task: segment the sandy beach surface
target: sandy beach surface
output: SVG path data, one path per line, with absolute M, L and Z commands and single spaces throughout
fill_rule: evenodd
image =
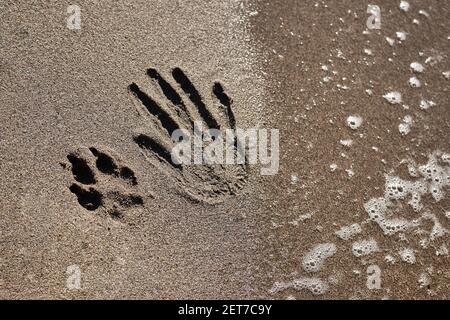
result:
M 450 165 L 450 4 L 443 0 L 375 1 L 363 1 L 225 0 L 77 1 L 75 8 L 71 1 L 0 1 L 0 299 L 449 299 Z M 271 175 L 261 175 L 261 164 L 238 164 L 177 166 L 170 162 L 170 135 L 175 128 L 193 129 L 193 123 L 202 123 L 206 128 L 279 130 L 279 168 Z M 74 28 L 72 17 L 78 7 L 81 25 Z

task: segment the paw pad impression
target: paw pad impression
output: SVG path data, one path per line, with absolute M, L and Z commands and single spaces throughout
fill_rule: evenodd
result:
M 122 220 L 128 212 L 134 208 L 138 208 L 144 206 L 144 201 L 142 197 L 134 191 L 138 184 L 137 179 L 133 170 L 127 166 L 123 165 L 121 160 L 117 156 L 113 156 L 111 151 L 105 151 L 102 149 L 94 147 L 87 148 L 83 147 L 72 153 L 67 156 L 74 181 L 70 186 L 69 189 L 76 197 L 79 204 L 88 211 L 104 210 L 112 218 Z

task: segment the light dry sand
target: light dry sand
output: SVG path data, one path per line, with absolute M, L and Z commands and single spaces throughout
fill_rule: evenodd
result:
M 1 297 L 16 298 L 180 298 L 185 297 L 200 298 L 248 297 L 253 295 L 252 270 L 258 265 L 252 261 L 260 254 L 251 221 L 242 220 L 243 215 L 252 211 L 244 194 L 217 206 L 194 204 L 179 195 L 175 183 L 148 162 L 132 138 L 134 134 L 150 130 L 148 121 L 138 113 L 128 87 L 133 81 L 148 88 L 147 68 L 154 68 L 169 77 L 170 69 L 181 67 L 207 98 L 214 82 L 219 79 L 236 102 L 237 118 L 249 126 L 257 124 L 262 103 L 262 81 L 253 64 L 257 62 L 250 46 L 239 3 L 231 1 L 189 1 L 77 2 L 82 11 L 82 30 L 74 31 L 66 28 L 66 8 L 72 2 L 30 3 L 23 1 L 1 1 L 1 11 L 1 163 Z M 93 147 L 110 150 L 135 172 L 138 184 L 132 188 L 123 186 L 126 190 L 142 196 L 145 207 L 129 210 L 124 224 L 111 219 L 103 212 L 90 212 L 80 206 L 68 187 L 75 181 L 70 171 L 61 167 L 60 162 L 68 165 L 67 156 L 81 148 Z M 78 264 L 82 272 L 82 291 L 69 291 L 66 287 L 66 267 Z M 120 181 L 104 180 L 105 188 L 113 190 L 121 187 Z
M 441 245 L 448 245 L 447 233 L 423 249 L 419 229 L 386 237 L 376 223 L 368 221 L 364 205 L 371 198 L 384 196 L 385 174 L 392 170 L 406 180 L 408 176 L 400 160 L 411 159 L 422 165 L 434 150 L 450 152 L 449 82 L 441 73 L 449 70 L 450 6 L 441 0 L 412 1 L 409 12 L 400 11 L 397 1 L 378 1 L 382 11 L 382 28 L 365 35 L 368 1 L 116 1 L 78 1 L 82 14 L 81 30 L 66 29 L 67 7 L 71 1 L 32 2 L 0 0 L 0 120 L 0 298 L 299 298 L 449 298 L 449 256 L 435 254 Z M 151 85 L 145 71 L 152 67 L 174 84 L 170 71 L 180 67 L 197 87 L 209 107 L 216 107 L 210 88 L 218 80 L 231 98 L 238 126 L 280 129 L 280 171 L 276 176 L 261 177 L 256 167 L 249 170 L 245 185 L 232 195 L 225 194 L 216 201 L 192 201 L 183 191 L 190 190 L 201 198 L 209 187 L 208 181 L 190 180 L 182 184 L 171 172 L 149 160 L 132 138 L 143 133 L 151 136 L 158 128 L 139 110 L 140 104 L 128 89 L 133 82 L 165 103 Z M 80 205 L 70 187 L 77 183 L 68 154 L 89 160 L 97 182 L 91 186 L 105 195 L 104 205 L 92 212 Z M 334 243 L 338 249 L 317 273 L 302 271 L 301 259 L 315 244 Z M 95 169 L 95 156 L 87 148 L 94 148 L 111 156 L 119 168 L 131 168 L 137 183 Z M 323 295 L 313 295 L 309 289 L 270 291 L 276 282 L 286 282 L 305 277 L 326 281 L 328 289 Z M 427 210 L 436 215 L 443 227 L 450 230 L 450 221 L 444 214 L 450 210 L 449 190 L 439 203 L 427 195 L 423 200 Z M 351 254 L 352 241 L 374 238 L 381 250 L 360 259 Z M 363 232 L 350 241 L 343 241 L 334 234 L 342 226 L 361 223 Z M 423 87 L 412 89 L 406 81 L 413 75 L 409 66 L 414 60 L 423 63 L 427 70 L 419 76 Z M 381 289 L 373 290 L 366 288 L 368 266 L 377 265 L 381 271 Z M 67 289 L 67 267 L 77 265 L 81 272 L 81 290 Z M 405 106 L 388 104 L 381 96 L 392 90 L 402 91 Z M 417 261 L 412 265 L 399 261 L 398 249 L 414 248 Z M 415 119 L 410 133 L 403 137 L 397 128 L 407 114 Z M 361 115 L 364 124 L 354 132 L 345 124 L 348 115 Z M 115 208 L 122 196 L 140 197 L 142 203 Z M 384 37 L 396 38 L 396 31 L 406 31 L 407 39 L 391 47 Z M 437 105 L 425 111 L 419 108 L 420 99 L 433 100 Z M 428 274 L 432 281 L 421 288 L 418 282 L 419 274 Z M 415 217 L 405 201 L 402 216 Z M 338 142 L 342 139 L 354 140 L 349 149 Z M 398 260 L 392 265 L 384 260 L 389 253 Z M 429 221 L 422 227 L 425 234 L 433 225 Z M 335 163 L 339 168 L 331 173 L 329 166 Z M 425 64 L 427 57 L 433 57 L 437 61 Z M 111 217 L 120 210 L 120 218 Z M 346 170 L 355 172 L 351 179 Z

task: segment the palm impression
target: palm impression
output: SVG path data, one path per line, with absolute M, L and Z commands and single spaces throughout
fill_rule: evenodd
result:
M 147 90 L 154 93 L 150 94 L 133 82 L 129 87 L 130 92 L 135 96 L 139 113 L 147 119 L 149 126 L 156 128 L 151 134 L 145 133 L 139 133 L 134 136 L 134 140 L 150 162 L 168 175 L 172 177 L 176 184 L 176 189 L 186 195 L 192 200 L 210 203 L 221 202 L 225 197 L 236 194 L 246 183 L 248 176 L 248 168 L 246 161 L 242 164 L 194 164 L 178 163 L 172 160 L 172 151 L 175 145 L 172 139 L 172 133 L 176 130 L 182 130 L 193 133 L 199 122 L 204 132 L 210 129 L 215 129 L 225 138 L 225 129 L 236 130 L 236 120 L 232 108 L 232 101 L 226 93 L 219 82 L 215 82 L 211 90 L 211 100 L 207 103 L 184 72 L 178 68 L 171 70 L 171 80 L 165 79 L 156 69 L 148 69 L 147 74 L 150 81 L 150 85 Z M 237 141 L 235 137 L 232 143 L 236 154 Z M 202 147 L 207 149 L 207 143 Z

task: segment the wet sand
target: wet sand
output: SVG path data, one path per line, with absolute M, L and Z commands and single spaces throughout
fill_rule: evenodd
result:
M 337 253 L 327 260 L 322 270 L 312 275 L 322 279 L 333 278 L 329 290 L 322 298 L 339 298 L 448 299 L 449 276 L 448 269 L 448 256 L 437 256 L 440 244 L 449 245 L 446 236 L 424 249 L 419 243 L 424 236 L 408 232 L 386 236 L 376 223 L 367 221 L 368 215 L 363 205 L 371 199 L 384 196 L 385 174 L 398 175 L 405 180 L 416 179 L 409 176 L 404 159 L 410 159 L 425 165 L 430 154 L 437 149 L 448 153 L 450 128 L 449 81 L 441 74 L 449 68 L 448 54 L 449 42 L 448 5 L 438 1 L 410 1 L 410 10 L 406 13 L 399 8 L 399 1 L 383 1 L 378 3 L 381 9 L 381 29 L 366 32 L 367 8 L 370 2 L 341 1 L 307 2 L 301 4 L 282 1 L 260 1 L 258 7 L 258 15 L 252 19 L 257 37 L 264 45 L 268 58 L 266 70 L 270 70 L 270 111 L 269 126 L 278 126 L 281 131 L 281 172 L 270 180 L 264 180 L 266 212 L 271 212 L 267 234 L 271 249 L 265 265 L 273 283 L 312 276 L 300 268 L 301 257 L 318 243 L 334 243 L 337 247 Z M 449 210 L 448 192 L 438 203 L 428 195 L 423 199 L 425 210 L 435 214 L 442 225 L 448 230 L 449 221 L 444 214 Z M 380 252 L 358 259 L 352 253 L 352 243 L 358 240 L 375 238 Z M 334 234 L 340 227 L 359 223 L 364 230 L 350 241 L 344 241 Z M 381 290 L 367 289 L 367 268 L 372 265 L 379 266 L 381 273 Z M 422 88 L 411 88 L 407 80 L 414 75 L 409 65 L 416 60 L 426 67 L 424 72 L 416 75 L 422 82 Z M 417 260 L 414 264 L 403 263 L 397 252 L 404 248 L 414 248 Z M 276 297 L 311 298 L 311 291 L 289 289 L 279 293 Z M 399 210 L 393 216 L 413 219 L 420 216 L 403 201 Z M 402 136 L 398 127 L 406 115 L 411 115 L 414 120 L 410 133 Z M 403 103 L 392 105 L 382 97 L 390 91 L 402 92 Z M 364 121 L 357 130 L 352 130 L 346 123 L 348 116 L 359 115 Z M 422 99 L 430 99 L 436 102 L 436 106 L 424 111 L 419 106 Z M 430 284 L 420 287 L 419 276 L 426 273 L 431 279 Z M 396 32 L 406 32 L 406 40 L 399 43 Z M 395 257 L 395 265 L 385 261 L 387 254 Z M 395 38 L 395 44 L 391 47 L 385 37 Z M 351 139 L 353 145 L 345 146 L 340 142 Z M 423 228 L 428 230 L 433 226 L 430 221 Z M 298 177 L 298 182 L 292 183 L 291 175 Z M 335 163 L 336 171 L 329 167 Z

